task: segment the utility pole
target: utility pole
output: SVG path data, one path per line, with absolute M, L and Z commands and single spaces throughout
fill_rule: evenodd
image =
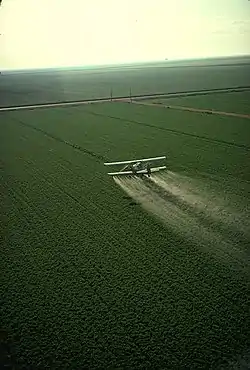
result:
M 112 87 L 110 92 L 111 100 L 112 102 L 113 94 Z
M 130 89 L 130 101 L 132 104 L 132 99 L 131 86 Z

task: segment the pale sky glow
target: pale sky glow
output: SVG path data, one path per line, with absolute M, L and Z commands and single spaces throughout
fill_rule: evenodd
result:
M 0 9 L 0 69 L 64 66 L 69 65 L 82 65 L 150 60 L 206 57 L 250 54 L 250 1 L 244 0 L 96 0 L 81 0 L 4 0 Z

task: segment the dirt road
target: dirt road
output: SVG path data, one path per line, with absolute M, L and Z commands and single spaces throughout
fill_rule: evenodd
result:
M 159 107 L 164 108 L 186 111 L 200 113 L 214 114 L 219 115 L 230 116 L 234 117 L 245 118 L 250 119 L 250 114 L 243 114 L 231 112 L 218 111 L 214 110 L 202 109 L 195 108 L 183 106 L 165 105 L 157 103 L 144 102 L 138 101 L 133 101 L 134 104 L 150 106 L 155 106 Z

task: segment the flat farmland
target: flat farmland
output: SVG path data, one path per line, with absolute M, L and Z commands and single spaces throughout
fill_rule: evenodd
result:
M 246 114 L 250 115 L 250 91 L 246 91 L 242 92 L 216 93 L 207 95 L 195 96 L 191 96 L 168 98 L 159 98 L 147 100 L 143 100 L 143 103 L 158 103 L 164 105 L 188 107 L 192 108 L 201 109 L 214 110 L 242 114 Z
M 12 361 L 17 368 L 55 368 L 74 369 L 85 368 L 160 369 L 164 368 L 175 369 L 233 368 L 249 360 L 249 300 L 250 180 L 249 174 L 250 134 L 249 119 L 197 114 L 126 103 L 103 103 L 70 108 L 66 107 L 7 112 L 1 112 L 1 149 L 3 222 L 1 263 L 2 277 L 2 324 Z M 112 179 L 106 175 L 107 169 L 102 162 L 142 157 L 155 156 L 166 154 L 168 170 L 143 180 L 132 177 Z
M 250 62 L 249 57 L 238 60 L 222 60 L 215 63 L 206 61 L 191 62 L 153 63 L 150 66 L 146 64 L 142 64 L 126 66 L 119 66 L 115 68 L 91 68 L 71 70 L 70 69 L 60 70 L 50 70 L 21 72 L 2 72 L 0 82 L 0 107 L 9 106 L 55 102 L 64 101 L 71 101 L 98 98 L 110 98 L 112 89 L 113 97 L 125 96 L 136 95 L 203 90 L 225 88 L 233 88 L 246 86 L 250 87 Z

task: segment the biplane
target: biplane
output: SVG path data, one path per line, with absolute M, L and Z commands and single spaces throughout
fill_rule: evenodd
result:
M 160 171 L 166 169 L 166 165 L 152 167 L 153 162 L 157 162 L 166 159 L 166 156 L 162 156 L 160 157 L 148 158 L 123 161 L 115 162 L 108 162 L 103 164 L 106 166 L 126 165 L 119 171 L 115 172 L 109 172 L 108 175 L 112 176 L 133 175 L 137 175 L 141 176 L 145 174 L 146 174 L 150 177 L 151 173 Z

